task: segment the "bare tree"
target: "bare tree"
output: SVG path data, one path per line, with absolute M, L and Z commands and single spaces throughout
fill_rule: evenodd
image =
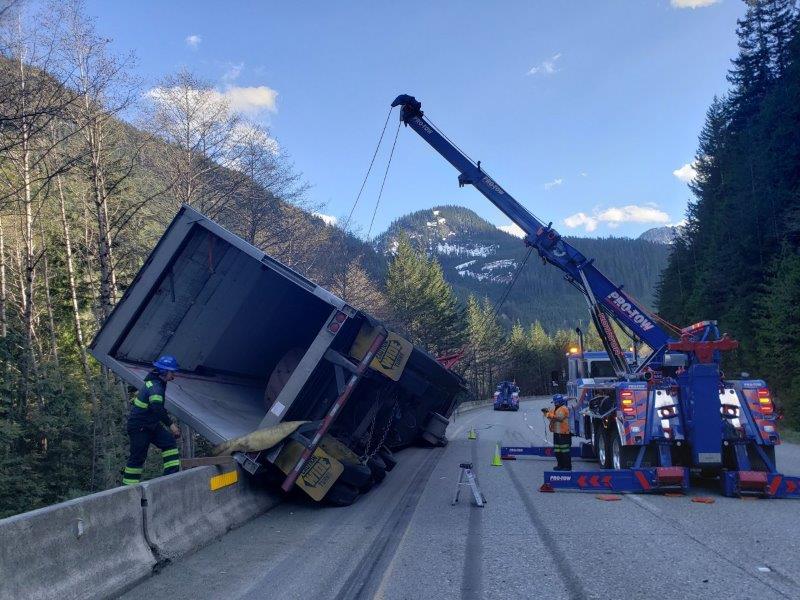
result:
M 61 71 L 66 75 L 64 84 L 79 95 L 79 100 L 71 106 L 70 117 L 76 129 L 81 132 L 83 164 L 94 207 L 98 259 L 100 268 L 99 295 L 100 316 L 104 319 L 108 317 L 116 301 L 117 287 L 112 238 L 113 208 L 110 201 L 131 175 L 138 163 L 138 148 L 126 139 L 117 118 L 132 106 L 137 95 L 137 82 L 130 76 L 129 69 L 133 61 L 132 55 L 118 57 L 111 53 L 108 39 L 97 34 L 91 20 L 86 16 L 82 0 L 70 0 L 64 3 L 52 3 L 52 10 L 61 30 L 60 49 Z
M 189 204 L 213 218 L 219 218 L 243 182 L 230 167 L 236 165 L 238 148 L 235 142 L 240 120 L 230 109 L 228 100 L 208 83 L 199 79 L 185 69 L 176 74 L 166 77 L 147 94 L 152 104 L 144 113 L 142 125 L 157 138 L 166 142 L 152 158 L 152 167 L 169 186 L 170 195 L 178 205 Z

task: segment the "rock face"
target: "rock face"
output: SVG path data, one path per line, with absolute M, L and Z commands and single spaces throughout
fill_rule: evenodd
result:
M 678 235 L 680 235 L 682 228 L 681 226 L 663 226 L 647 230 L 640 235 L 638 239 L 644 240 L 660 244 L 671 244 Z
M 436 206 L 431 209 L 414 212 L 395 221 L 375 242 L 376 251 L 390 259 L 399 237 L 404 232 L 414 244 L 439 260 L 446 278 L 461 299 L 466 299 L 471 293 L 479 298 L 488 297 L 493 301 L 499 299 L 528 251 L 521 240 L 518 228 L 506 227 L 498 228 L 468 209 L 457 206 Z M 536 256 L 531 256 L 503 308 L 503 318 L 510 322 L 519 319 L 524 325 L 539 319 L 547 329 L 574 328 L 581 321 L 587 325 L 586 305 L 582 297 L 564 281 L 561 272 L 552 266 L 543 266 Z M 570 238 L 570 242 L 588 256 L 596 259 L 596 263 L 613 281 L 623 284 L 646 303 L 652 305 L 655 288 L 669 252 L 668 245 L 643 239 L 615 238 Z

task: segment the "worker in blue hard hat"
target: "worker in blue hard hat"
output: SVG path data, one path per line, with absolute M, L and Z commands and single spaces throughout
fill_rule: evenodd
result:
M 123 473 L 123 485 L 132 485 L 140 482 L 144 463 L 151 443 L 161 450 L 164 474 L 179 472 L 180 462 L 176 439 L 180 437 L 180 429 L 171 420 L 164 406 L 167 383 L 172 380 L 179 368 L 176 358 L 170 355 L 164 355 L 152 363 L 154 368 L 145 378 L 143 386 L 132 400 L 126 429 L 130 439 L 130 455 Z
M 553 470 L 564 471 L 571 471 L 571 435 L 569 421 L 569 411 L 566 397 L 561 394 L 555 394 L 552 399 L 553 403 L 553 408 L 549 410 L 546 408 L 541 409 L 549 422 L 549 429 L 553 434 L 553 444 L 557 465 Z

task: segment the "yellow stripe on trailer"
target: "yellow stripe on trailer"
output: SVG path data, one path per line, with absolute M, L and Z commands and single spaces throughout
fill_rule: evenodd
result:
M 227 472 L 214 476 L 210 480 L 210 489 L 214 491 L 237 483 L 238 479 L 238 470 L 235 470 Z

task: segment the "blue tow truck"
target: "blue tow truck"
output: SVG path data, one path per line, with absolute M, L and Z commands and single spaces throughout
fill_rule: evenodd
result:
M 424 113 L 420 101 L 406 94 L 398 96 L 391 105 L 401 107 L 400 119 L 459 171 L 458 186 L 472 185 L 525 232 L 524 244 L 536 252 L 543 262 L 562 270 L 566 282 L 582 294 L 605 351 L 605 362 L 587 352 L 570 359 L 570 401 L 573 417 L 573 434 L 587 441 L 574 452 L 595 457 L 605 471 L 545 472 L 542 492 L 565 488 L 579 490 L 644 492 L 672 488 L 688 489 L 691 472 L 718 475 L 725 495 L 752 494 L 770 498 L 800 498 L 800 478 L 781 475 L 775 465 L 775 446 L 780 443 L 775 406 L 768 386 L 760 379 L 730 379 L 720 369 L 722 353 L 738 348 L 738 342 L 720 333 L 717 321 L 705 320 L 683 328 L 667 322 L 602 273 L 592 258 L 585 256 L 552 227 L 532 214 L 487 173 L 479 161 L 473 161 L 441 132 Z M 613 327 L 612 321 L 643 355 L 637 360 L 629 361 Z M 503 456 L 552 454 L 552 447 L 502 448 Z
M 514 382 L 506 381 L 502 381 L 498 384 L 493 396 L 493 410 L 498 411 L 519 411 L 519 388 Z

